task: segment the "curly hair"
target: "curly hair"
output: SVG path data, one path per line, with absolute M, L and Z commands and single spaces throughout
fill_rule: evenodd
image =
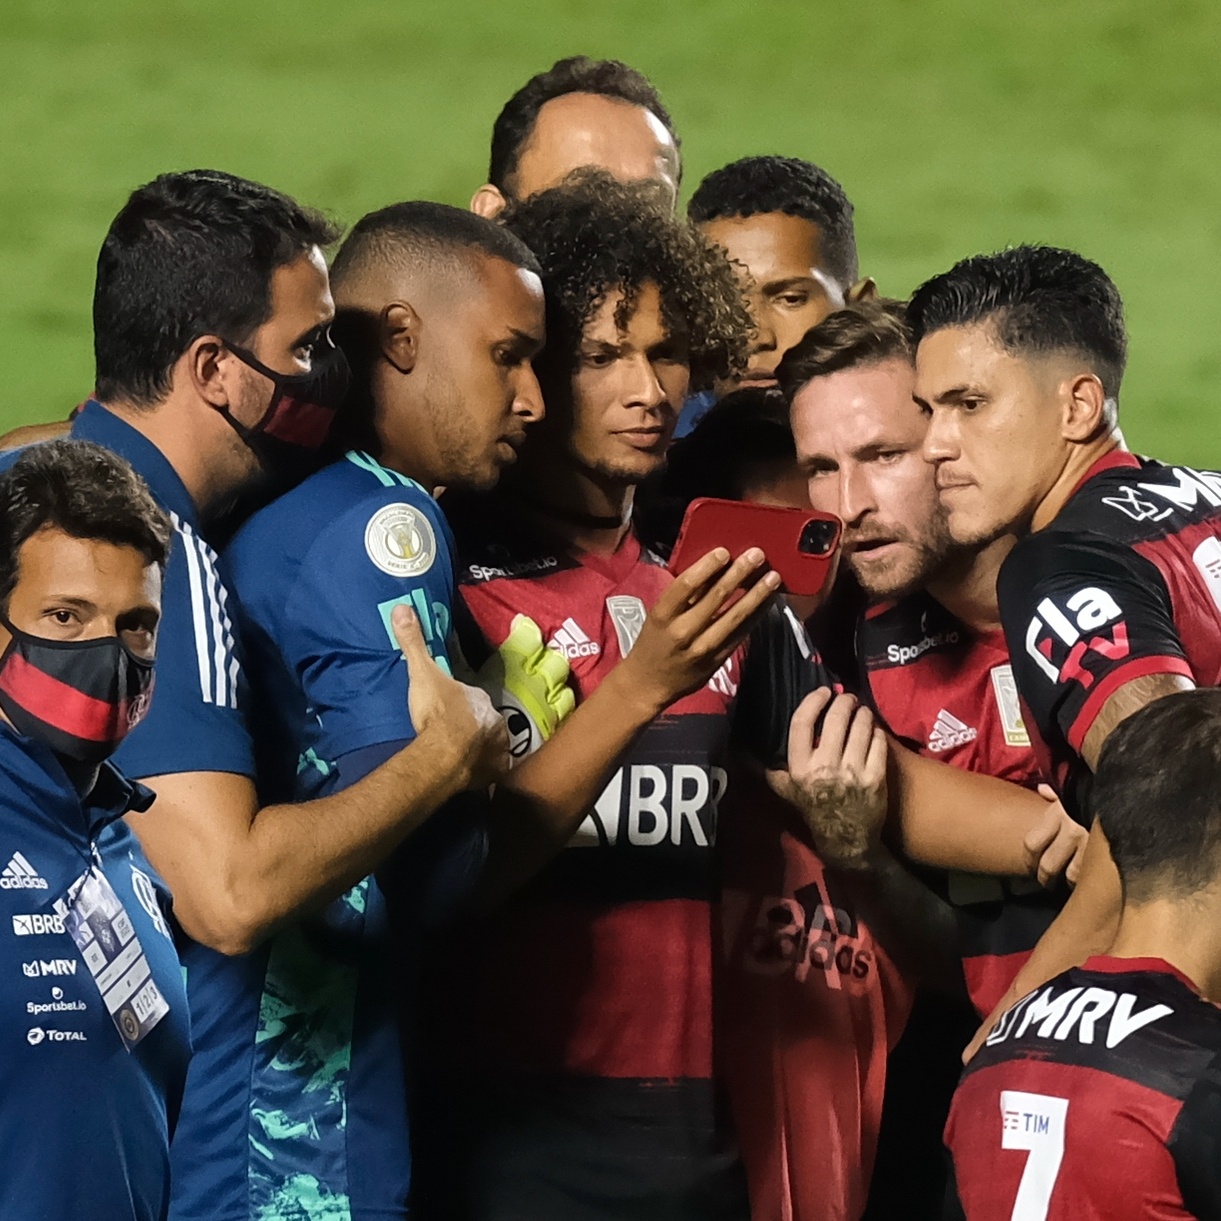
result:
M 666 193 L 653 182 L 622 183 L 601 170 L 586 168 L 572 172 L 561 184 L 514 205 L 503 214 L 503 223 L 530 247 L 542 267 L 547 306 L 547 343 L 543 361 L 554 368 L 564 361 L 572 369 L 586 326 L 612 292 L 623 294 L 614 312 L 617 327 L 626 328 L 645 284 L 655 284 L 660 294 L 663 321 L 669 333 L 689 340 L 692 389 L 702 389 L 745 368 L 752 323 L 738 278 L 722 250 L 702 237 L 695 228 L 672 214 Z
M 810 221 L 822 231 L 827 269 L 846 289 L 859 277 L 853 206 L 840 183 L 822 168 L 802 159 L 773 155 L 742 158 L 708 174 L 698 185 L 688 205 L 688 218 L 697 225 L 724 218 L 744 218 L 767 213 L 781 213 Z

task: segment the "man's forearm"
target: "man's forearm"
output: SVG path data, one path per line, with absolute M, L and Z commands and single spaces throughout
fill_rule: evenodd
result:
M 466 784 L 467 771 L 450 744 L 423 734 L 344 791 L 315 801 L 255 808 L 254 787 L 248 779 L 221 773 L 197 773 L 149 778 L 146 782 L 159 796 L 150 812 L 128 817 L 151 861 L 171 887 L 177 917 L 188 935 L 226 954 L 246 953 L 293 916 L 333 899 L 370 874 L 414 829 Z
M 480 886 L 479 901 L 491 907 L 535 875 L 570 839 L 602 791 L 619 759 L 648 724 L 663 710 L 640 699 L 622 666 L 614 669 L 586 701 L 579 705 L 543 746 L 516 766 L 497 788 L 492 801 L 489 862 Z
M 884 847 L 878 847 L 863 867 L 835 871 L 847 884 L 858 913 L 888 956 L 902 972 L 941 992 L 961 993 L 963 988 L 959 922 L 953 908 L 922 883 Z
M 920 756 L 891 743 L 889 782 L 892 819 L 905 855 L 921 863 L 941 869 L 1006 876 L 1029 875 L 1032 863 L 1025 845 L 1025 837 L 1046 812 L 1048 803 L 1041 796 L 1015 784 L 968 772 Z

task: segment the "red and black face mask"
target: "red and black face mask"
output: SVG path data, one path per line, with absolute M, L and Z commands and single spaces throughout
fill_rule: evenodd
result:
M 250 351 L 229 342 L 226 346 L 239 360 L 271 381 L 275 388 L 268 406 L 259 421 L 253 426 L 244 425 L 226 408 L 218 409 L 266 469 L 275 469 L 284 451 L 317 452 L 326 441 L 338 410 L 347 392 L 351 373 L 345 356 L 328 335 L 316 345 L 310 374 L 284 375 L 263 364 Z
M 0 707 L 18 732 L 43 743 L 59 756 L 87 766 L 96 766 L 109 757 L 147 712 L 154 679 L 153 661 L 136 656 L 116 636 L 84 641 L 58 641 L 32 635 L 14 627 L 4 616 L 0 620 L 13 637 L 0 658 Z

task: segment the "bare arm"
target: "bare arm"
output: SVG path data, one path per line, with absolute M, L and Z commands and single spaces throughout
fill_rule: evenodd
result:
M 144 782 L 158 794 L 151 811 L 128 817 L 144 849 L 173 892 L 175 913 L 187 934 L 227 955 L 247 952 L 294 914 L 338 896 L 368 874 L 408 835 L 451 796 L 465 789 L 486 786 L 508 767 L 507 731 L 485 694 L 448 678 L 430 658 L 414 614 L 398 607 L 392 624 L 408 664 L 408 700 L 417 737 L 374 771 L 340 793 L 311 802 L 259 808 L 253 783 L 245 776 L 216 772 L 183 773 L 149 778 Z
M 631 651 L 542 747 L 522 761 L 496 789 L 491 816 L 489 864 L 480 887 L 480 901 L 492 905 L 529 879 L 572 837 L 605 785 L 616 764 L 638 734 L 671 703 L 704 684 L 743 641 L 780 582 L 774 573 L 758 571 L 763 561 L 762 551 L 749 551 L 729 566 L 729 553 L 720 548 L 697 561 L 672 583 L 651 611 Z M 740 600 L 722 613 L 726 599 L 748 581 L 753 582 Z
M 963 771 L 916 754 L 892 742 L 890 756 L 891 813 L 902 849 L 910 858 L 941 869 L 1015 877 L 1040 873 L 1043 880 L 1056 870 L 1040 866 L 1045 857 L 1066 866 L 1078 850 L 1084 850 L 1085 832 L 1059 805 L 1019 785 Z
M 1096 822 L 1090 832 L 1077 886 L 1069 900 L 1045 933 L 1000 1003 L 981 1027 L 963 1057 L 968 1060 L 977 1051 L 1001 1014 L 1022 996 L 1094 954 L 1105 950 L 1114 939 L 1122 900 L 1121 883 L 1101 827 Z M 1093 770 L 1107 737 L 1122 721 L 1150 702 L 1176 692 L 1192 688 L 1193 683 L 1179 675 L 1163 674 L 1140 677 L 1118 688 L 1105 703 L 1083 741 L 1082 757 Z
M 52 423 L 24 425 L 16 427 L 0 436 L 0 451 L 6 451 L 48 440 L 56 439 L 70 433 L 71 425 L 66 420 Z

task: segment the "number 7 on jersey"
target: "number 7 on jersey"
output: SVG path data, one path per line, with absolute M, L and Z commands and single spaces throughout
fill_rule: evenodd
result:
M 1028 1151 L 1029 1155 L 1020 1181 L 1010 1221 L 1046 1221 L 1052 1194 L 1064 1155 L 1068 1099 L 1020 1091 L 1001 1091 L 1002 1148 Z

